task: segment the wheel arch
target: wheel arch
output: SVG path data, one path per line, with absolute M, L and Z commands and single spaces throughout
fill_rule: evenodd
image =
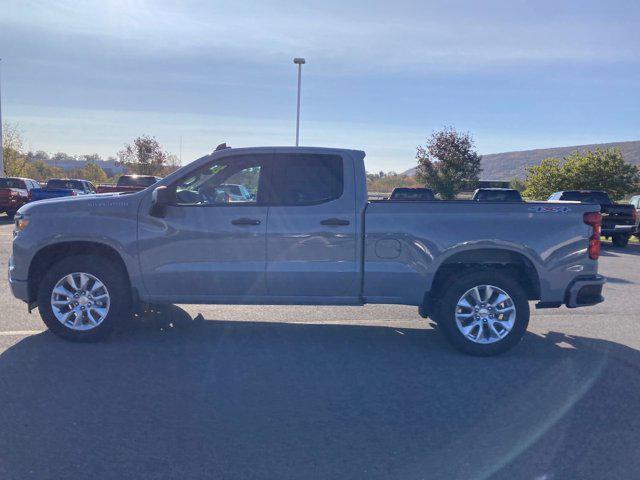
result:
M 516 277 L 518 281 L 527 294 L 529 300 L 535 300 L 540 299 L 541 286 L 539 273 L 532 260 L 521 252 L 506 248 L 481 247 L 455 252 L 445 258 L 438 267 L 435 273 L 429 289 L 425 294 L 424 305 L 429 305 L 433 299 L 437 298 L 452 278 L 465 272 L 483 270 L 498 269 Z
M 124 260 L 118 251 L 111 246 L 104 243 L 92 241 L 66 241 L 50 244 L 41 248 L 34 256 L 29 264 L 28 281 L 28 288 L 29 302 L 34 301 L 37 297 L 37 290 L 43 277 L 52 265 L 62 259 L 70 256 L 81 255 L 93 255 L 108 259 L 121 269 L 130 285 L 130 273 Z M 132 294 L 135 295 L 135 293 L 132 288 Z

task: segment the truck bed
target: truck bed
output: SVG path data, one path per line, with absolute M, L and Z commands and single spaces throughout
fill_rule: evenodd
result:
M 372 302 L 422 304 L 425 288 L 429 290 L 439 266 L 448 261 L 455 261 L 456 254 L 463 264 L 465 252 L 475 251 L 474 255 L 483 255 L 483 262 L 492 257 L 491 252 L 500 249 L 524 256 L 542 280 L 539 286 L 542 301 L 556 301 L 563 298 L 566 286 L 576 274 L 566 269 L 579 260 L 584 261 L 591 228 L 583 222 L 583 213 L 599 210 L 598 206 L 578 203 L 484 203 L 467 201 L 400 202 L 382 200 L 369 202 L 365 210 L 364 283 L 364 299 Z M 582 270 L 585 275 L 596 274 L 597 264 L 592 262 Z M 494 262 L 504 262 L 504 255 L 495 255 Z
M 31 189 L 31 200 L 34 201 L 47 199 L 64 197 L 77 195 L 76 191 L 71 189 L 51 189 L 42 188 L 38 189 Z

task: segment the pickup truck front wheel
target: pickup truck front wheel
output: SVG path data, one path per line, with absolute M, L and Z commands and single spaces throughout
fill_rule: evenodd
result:
M 38 308 L 43 321 L 52 332 L 65 339 L 76 341 L 98 341 L 108 336 L 118 321 L 131 316 L 131 304 L 127 278 L 120 268 L 102 257 L 89 255 L 79 255 L 61 259 L 51 267 L 42 280 L 38 292 Z
M 449 342 L 460 351 L 477 356 L 488 356 L 500 354 L 508 350 L 520 342 L 527 328 L 530 314 L 527 294 L 512 276 L 499 271 L 483 271 L 464 274 L 456 279 L 447 287 L 436 310 L 438 325 Z

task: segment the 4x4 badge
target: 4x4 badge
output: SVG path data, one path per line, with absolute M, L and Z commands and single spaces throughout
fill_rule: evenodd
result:
M 567 213 L 571 211 L 571 208 L 567 206 L 533 206 L 528 208 L 528 210 L 538 213 Z

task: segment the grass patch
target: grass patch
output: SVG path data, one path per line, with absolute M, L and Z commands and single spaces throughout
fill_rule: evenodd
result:
M 636 236 L 632 236 L 629 241 L 629 243 L 639 244 L 640 242 Z M 604 242 L 608 242 L 610 243 L 611 241 L 606 239 L 605 237 L 601 237 L 601 241 Z

